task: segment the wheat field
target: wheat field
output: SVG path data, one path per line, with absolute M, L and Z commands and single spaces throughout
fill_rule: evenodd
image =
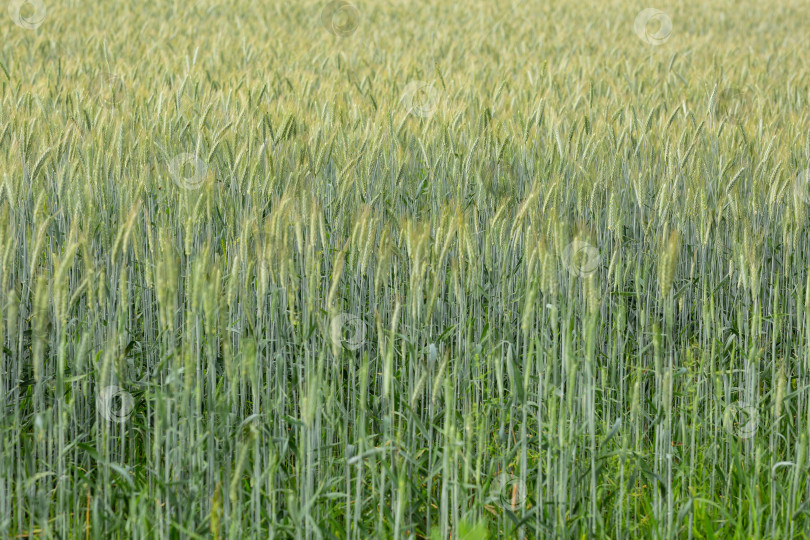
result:
M 294 538 L 298 539 L 695 538 L 807 538 L 810 534 L 810 400 L 810 4 L 806 0 L 670 1 L 650 6 L 624 0 L 557 2 L 536 0 L 223 2 L 11 0 L 3 19 L 0 72 L 0 538 Z

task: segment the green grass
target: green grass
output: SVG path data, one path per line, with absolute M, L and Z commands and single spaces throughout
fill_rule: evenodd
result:
M 806 0 L 658 4 L 672 23 L 637 36 L 633 24 L 644 5 L 627 2 L 388 2 L 158 3 L 47 3 L 44 20 L 25 10 L 21 26 L 5 13 L 0 66 L 0 537 L 149 538 L 769 538 L 807 537 L 810 530 L 807 437 L 810 421 L 810 188 L 810 85 Z

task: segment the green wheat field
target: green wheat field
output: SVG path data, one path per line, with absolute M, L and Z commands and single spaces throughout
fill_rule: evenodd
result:
M 810 538 L 810 3 L 805 0 L 665 0 L 654 6 L 627 0 L 560 2 L 548 0 L 100 1 L 11 0 L 3 9 L 0 51 L 0 537 L 75 539 L 139 538 L 450 539 Z

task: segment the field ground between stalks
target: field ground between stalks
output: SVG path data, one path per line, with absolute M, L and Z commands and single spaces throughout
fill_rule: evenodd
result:
M 810 2 L 802 1 L 632 2 L 462 1 L 250 2 L 12 2 L 4 13 L 0 63 L 0 538 L 243 538 L 806 538 L 810 529 L 808 467 L 810 356 Z

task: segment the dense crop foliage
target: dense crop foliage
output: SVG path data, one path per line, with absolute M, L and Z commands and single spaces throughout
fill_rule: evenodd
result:
M 806 0 L 669 2 L 650 12 L 633 2 L 461 1 L 251 2 L 17 2 L 3 21 L 0 69 L 0 537 L 429 538 L 785 538 L 809 531 L 810 327 L 810 4 Z

